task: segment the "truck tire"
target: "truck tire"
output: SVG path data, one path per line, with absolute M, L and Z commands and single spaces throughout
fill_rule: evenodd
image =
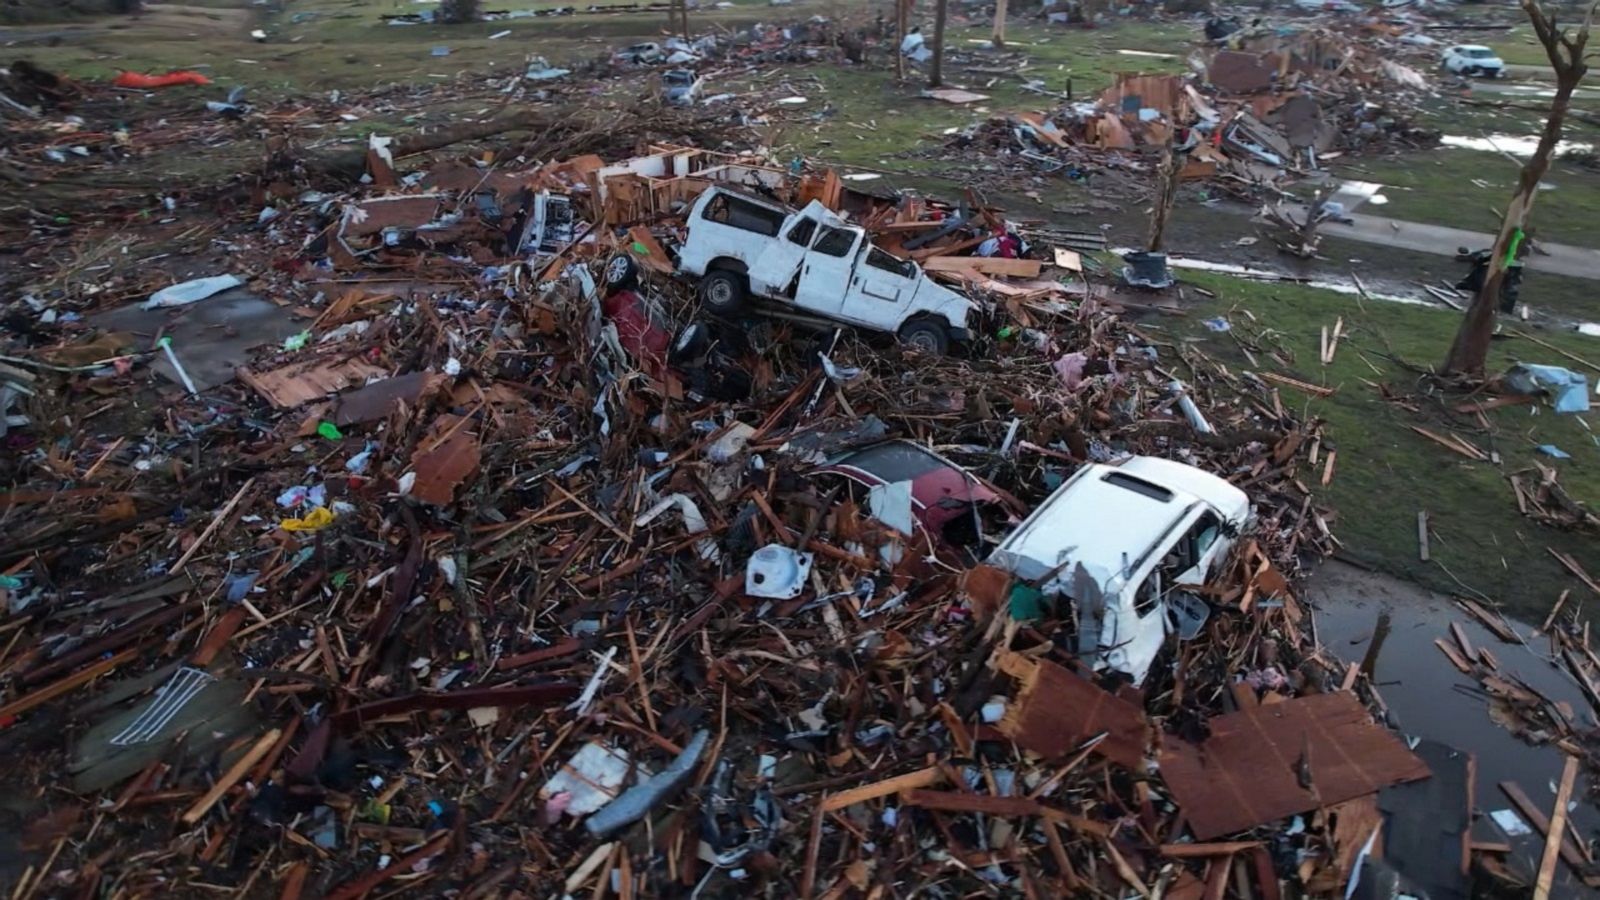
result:
M 910 348 L 933 355 L 944 355 L 948 352 L 950 340 L 948 330 L 942 323 L 928 319 L 919 319 L 907 323 L 900 329 L 898 336 L 901 343 Z
M 716 315 L 731 316 L 740 312 L 745 305 L 746 288 L 743 276 L 736 272 L 721 269 L 708 272 L 701 282 L 700 291 L 702 302 L 707 310 Z
M 604 272 L 609 291 L 630 290 L 637 286 L 638 278 L 638 266 L 634 259 L 626 254 L 618 254 L 609 259 Z

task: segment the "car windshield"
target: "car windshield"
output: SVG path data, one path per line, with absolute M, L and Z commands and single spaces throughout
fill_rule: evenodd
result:
M 837 464 L 851 466 L 867 472 L 889 483 L 912 480 L 928 472 L 946 467 L 946 463 L 926 450 L 915 445 L 896 441 L 878 445 L 848 454 L 838 459 Z

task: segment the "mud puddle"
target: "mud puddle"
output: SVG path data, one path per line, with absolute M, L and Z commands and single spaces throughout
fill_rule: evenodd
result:
M 1593 714 L 1576 685 L 1537 652 L 1544 644 L 1533 638 L 1534 626 L 1513 620 L 1512 627 L 1529 640 L 1532 650 L 1502 642 L 1449 600 L 1405 582 L 1332 561 L 1319 569 L 1307 587 L 1306 598 L 1315 608 L 1315 630 L 1320 643 L 1345 661 L 1362 661 L 1382 633 L 1375 657 L 1374 680 L 1396 726 L 1404 735 L 1437 741 L 1476 756 L 1474 840 L 1511 843 L 1510 869 L 1532 880 L 1543 850 L 1543 839 L 1536 831 L 1524 836 L 1509 836 L 1489 818 L 1491 812 L 1515 808 L 1498 785 L 1514 781 L 1548 816 L 1565 759 L 1556 747 L 1527 745 L 1491 720 L 1477 681 L 1458 672 L 1432 642 L 1437 638 L 1449 639 L 1451 622 L 1459 623 L 1475 647 L 1489 647 L 1504 671 L 1515 674 L 1554 701 L 1570 703 L 1581 723 L 1593 725 Z M 1580 773 L 1570 814 L 1577 832 L 1586 842 L 1600 836 L 1600 813 L 1589 799 L 1589 780 Z M 1596 895 L 1575 879 L 1569 866 L 1558 862 L 1554 896 L 1591 897 Z

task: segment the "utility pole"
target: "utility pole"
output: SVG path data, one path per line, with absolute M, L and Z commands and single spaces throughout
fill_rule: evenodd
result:
M 941 87 L 943 83 L 942 78 L 944 39 L 947 15 L 948 0 L 937 0 L 935 11 L 935 20 L 933 44 L 933 55 L 929 82 L 930 86 L 936 88 Z
M 1007 14 L 1008 0 L 995 0 L 995 8 L 992 39 L 994 46 L 998 49 L 1003 49 L 1005 44 L 1005 30 Z

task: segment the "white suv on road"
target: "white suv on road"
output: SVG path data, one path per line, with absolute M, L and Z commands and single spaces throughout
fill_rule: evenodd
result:
M 1505 63 L 1489 47 L 1478 45 L 1456 45 L 1448 48 L 1443 52 L 1442 63 L 1447 70 L 1458 75 L 1498 78 L 1504 75 Z

